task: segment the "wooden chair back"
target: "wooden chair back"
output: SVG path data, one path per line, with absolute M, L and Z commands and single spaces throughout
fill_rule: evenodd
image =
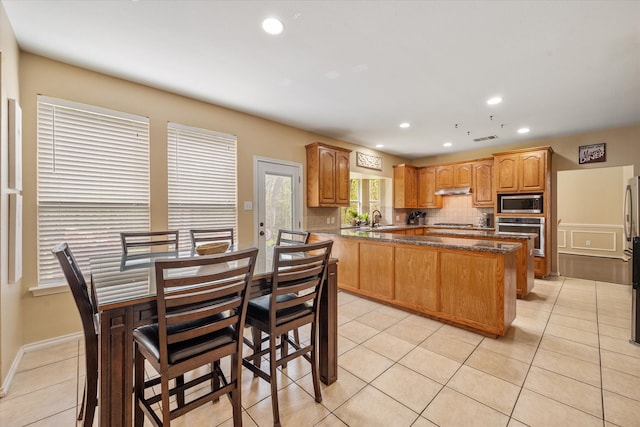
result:
M 200 243 L 211 242 L 224 241 L 228 241 L 231 246 L 233 246 L 234 240 L 234 233 L 233 228 L 216 228 L 212 229 L 191 229 L 190 231 L 191 247 L 194 248 Z
M 280 229 L 277 236 L 276 246 L 293 245 L 308 244 L 310 235 L 310 232 L 306 231 L 286 230 Z
M 234 347 L 234 351 L 224 350 L 229 354 L 242 351 L 242 331 L 244 327 L 248 295 L 258 250 L 254 248 L 246 250 L 217 255 L 176 260 L 156 261 L 155 266 L 157 294 L 158 326 L 160 354 L 160 364 L 163 370 L 172 362 L 169 357 L 170 347 L 178 347 L 203 337 L 231 327 L 235 330 L 234 342 L 229 344 Z M 198 327 L 190 327 L 196 323 Z
M 128 255 L 131 249 L 140 248 L 147 248 L 155 246 L 166 246 L 168 251 L 178 251 L 179 239 L 179 231 L 176 230 L 172 231 L 140 232 L 124 232 L 120 233 L 122 249 L 124 255 Z
M 299 318 L 297 323 L 305 324 L 317 318 L 319 302 L 323 284 L 326 276 L 328 262 L 332 247 L 333 241 L 324 241 L 312 244 L 284 246 L 278 246 L 274 247 L 273 262 L 272 291 L 270 301 L 270 322 L 273 327 L 287 321 L 286 314 L 294 308 L 299 308 L 306 305 L 311 311 L 312 317 L 303 322 Z M 288 298 L 277 298 L 284 295 L 290 296 Z M 285 314 L 281 319 L 280 313 Z M 293 294 L 296 298 L 290 298 Z
M 92 426 L 97 402 L 98 358 L 98 332 L 97 311 L 95 295 L 93 288 L 90 293 L 83 275 L 67 243 L 60 243 L 52 249 L 52 253 L 57 258 L 72 294 L 79 313 L 83 329 L 85 344 L 86 376 L 86 381 L 83 402 L 78 419 L 83 421 L 83 426 Z

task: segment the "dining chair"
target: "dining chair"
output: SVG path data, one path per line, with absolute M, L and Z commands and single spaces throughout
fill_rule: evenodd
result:
M 232 405 L 234 426 L 242 426 L 241 402 L 242 334 L 244 327 L 250 286 L 258 250 L 254 248 L 246 250 L 209 256 L 194 257 L 175 260 L 159 260 L 155 262 L 155 270 L 157 294 L 156 298 L 158 319 L 157 323 L 139 327 L 134 330 L 135 354 L 135 385 L 134 426 L 142 426 L 146 416 L 152 424 L 159 426 L 169 426 L 172 420 L 206 403 L 218 401 L 221 395 L 228 394 Z M 158 377 L 145 380 L 144 368 L 146 361 L 159 373 Z M 221 369 L 220 360 L 229 356 L 231 360 L 230 374 L 227 378 Z M 195 393 L 186 394 L 205 381 L 211 381 L 211 389 L 201 388 Z M 170 396 L 175 396 L 175 406 L 170 406 Z M 161 419 L 154 409 L 158 403 L 161 414 Z M 212 369 L 198 369 L 212 365 Z
M 98 398 L 98 341 L 99 325 L 97 319 L 97 310 L 94 290 L 90 293 L 83 275 L 67 243 L 60 243 L 51 250 L 61 266 L 63 273 L 70 288 L 80 316 L 83 329 L 85 344 L 85 359 L 86 367 L 85 386 L 80 411 L 76 420 L 83 421 L 83 427 L 92 427 Z
M 325 241 L 306 245 L 278 246 L 274 247 L 271 293 L 257 298 L 251 299 L 248 304 L 246 324 L 251 327 L 253 340 L 252 354 L 243 358 L 243 365 L 255 374 L 270 383 L 274 426 L 280 426 L 277 390 L 277 368 L 286 366 L 287 362 L 301 356 L 310 362 L 316 402 L 322 401 L 318 372 L 318 356 L 317 351 L 319 306 L 321 293 L 327 272 L 327 267 L 333 241 Z M 311 333 L 309 343 L 304 346 L 289 337 L 288 332 L 310 323 Z M 269 372 L 261 367 L 261 357 L 269 355 Z M 268 348 L 261 349 L 262 341 L 269 342 Z M 263 340 L 262 333 L 268 336 Z
M 276 244 L 277 246 L 286 245 L 284 246 L 291 245 L 308 244 L 311 232 L 305 231 L 291 230 L 279 229 Z M 293 332 L 294 338 L 298 344 L 300 341 L 299 330 L 296 328 Z
M 175 230 L 171 231 L 141 232 L 121 232 L 120 235 L 123 255 L 129 255 L 129 250 L 137 248 L 148 248 L 154 246 L 166 246 L 169 251 L 178 251 L 179 239 L 179 230 Z
M 190 231 L 191 245 L 194 250 L 199 243 L 209 242 L 228 241 L 231 246 L 233 245 L 234 241 L 234 233 L 233 228 L 214 228 L 212 229 L 191 229 Z
M 307 244 L 310 236 L 310 232 L 306 231 L 289 230 L 279 229 L 277 239 L 276 246 L 288 245 L 292 245 Z

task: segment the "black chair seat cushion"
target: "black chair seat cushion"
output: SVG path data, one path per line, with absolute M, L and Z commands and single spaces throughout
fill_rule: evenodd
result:
M 262 322 L 268 323 L 269 319 L 270 301 L 272 295 L 266 295 L 249 300 L 248 305 L 247 314 L 248 318 L 252 318 Z M 280 310 L 276 314 L 277 324 L 282 324 L 313 313 L 312 310 L 312 303 L 308 301 L 305 303 Z M 297 296 L 291 293 L 278 296 L 276 301 L 281 302 L 289 301 L 296 298 Z
M 234 327 L 227 327 L 212 334 L 206 335 L 179 343 L 170 345 L 168 349 L 169 363 L 173 364 L 210 350 L 220 346 L 234 342 Z M 133 333 L 134 340 L 148 349 L 157 360 L 160 358 L 158 324 L 146 325 L 135 329 Z M 175 325 L 168 328 L 169 334 L 180 332 L 197 327 L 206 321 L 185 322 L 179 325 Z M 215 316 L 205 322 L 220 318 L 222 316 Z

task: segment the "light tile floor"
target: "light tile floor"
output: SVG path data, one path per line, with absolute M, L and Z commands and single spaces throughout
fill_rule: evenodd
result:
M 532 294 L 517 303 L 517 319 L 505 337 L 493 339 L 341 292 L 339 296 L 339 381 L 330 386 L 323 386 L 323 403 L 315 404 L 308 363 L 291 363 L 279 378 L 281 418 L 283 426 L 591 426 L 640 426 L 640 347 L 630 344 L 631 290 L 629 286 L 579 279 L 557 278 L 553 280 L 537 280 Z M 84 378 L 82 345 L 77 341 L 25 354 L 8 396 L 0 400 L 0 425 L 4 427 L 23 426 L 72 426 Z M 245 371 L 243 377 L 244 425 L 272 426 L 269 384 Z M 218 403 L 204 406 L 182 418 L 178 426 L 231 425 L 231 409 L 227 398 Z

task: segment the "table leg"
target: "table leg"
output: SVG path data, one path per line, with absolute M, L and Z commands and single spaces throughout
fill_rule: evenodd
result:
M 319 328 L 319 364 L 321 381 L 327 385 L 331 384 L 337 380 L 338 361 L 337 352 L 337 295 L 338 291 L 337 282 L 337 263 L 331 262 L 328 267 L 327 278 L 323 288 L 320 305 Z

